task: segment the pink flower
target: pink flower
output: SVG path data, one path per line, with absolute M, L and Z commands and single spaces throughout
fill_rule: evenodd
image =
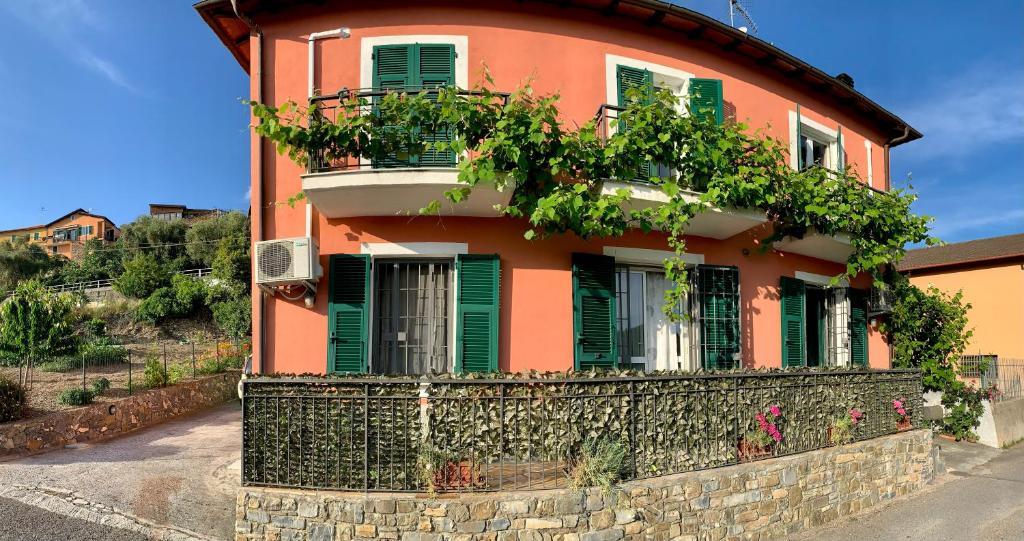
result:
M 775 417 L 777 417 L 781 416 L 781 408 L 777 405 L 772 405 L 770 408 L 770 413 Z
M 893 400 L 893 407 L 898 410 L 902 408 L 903 404 L 901 400 Z
M 905 409 L 903 408 L 899 408 L 898 410 L 897 408 L 897 413 L 902 416 L 906 416 L 907 414 Z

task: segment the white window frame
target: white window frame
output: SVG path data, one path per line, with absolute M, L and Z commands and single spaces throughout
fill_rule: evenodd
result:
M 653 75 L 655 87 L 663 86 L 667 82 L 672 89 L 674 94 L 679 98 L 679 110 L 685 114 L 685 98 L 688 94 L 690 79 L 695 78 L 694 74 L 678 69 L 654 63 L 607 53 L 606 58 L 606 103 L 610 105 L 622 106 L 618 101 L 618 87 L 617 66 L 623 66 L 650 71 Z M 659 79 L 663 83 L 659 86 Z
M 870 140 L 865 139 L 864 144 L 866 151 L 867 170 L 866 175 L 868 186 L 874 188 L 873 161 L 873 146 Z
M 789 148 L 790 152 L 791 168 L 799 170 L 799 152 L 806 152 L 806 148 L 799 149 L 799 134 L 811 139 L 827 145 L 826 160 L 825 167 L 833 171 L 837 170 L 840 148 L 838 130 L 830 128 L 821 123 L 802 115 L 799 116 L 799 131 L 797 124 L 798 115 L 795 110 L 789 110 L 790 143 Z M 845 150 L 845 141 L 843 146 Z
M 367 37 L 361 38 L 360 67 L 360 88 L 371 88 L 373 84 L 373 51 L 375 46 L 392 45 L 419 44 L 449 44 L 454 46 L 456 56 L 455 61 L 455 85 L 460 88 L 465 89 L 469 87 L 468 66 L 468 36 L 464 35 L 396 35 Z
M 833 285 L 830 276 L 800 271 L 794 271 L 794 277 L 809 285 L 826 289 L 828 293 L 826 300 L 826 339 L 825 352 L 826 358 L 822 361 L 827 366 L 848 367 L 852 365 L 852 354 L 848 340 L 842 331 L 850 332 L 848 324 L 839 325 L 836 319 L 837 315 L 844 315 L 849 318 L 851 307 L 849 296 L 845 292 L 850 286 L 848 279 L 840 279 L 837 284 Z M 844 292 L 841 297 L 834 292 L 839 289 Z
M 397 243 L 383 242 L 361 242 L 360 253 L 371 256 L 371 268 L 369 279 L 370 294 L 368 315 L 369 321 L 367 332 L 366 355 L 368 372 L 372 373 L 374 360 L 374 319 L 376 308 L 375 281 L 376 273 L 372 265 L 379 259 L 435 259 L 452 261 L 452 273 L 450 299 L 453 317 L 449 323 L 453 347 L 449 352 L 451 366 L 454 371 L 458 340 L 457 309 L 458 273 L 455 267 L 455 259 L 457 255 L 468 254 L 468 243 L 420 242 Z

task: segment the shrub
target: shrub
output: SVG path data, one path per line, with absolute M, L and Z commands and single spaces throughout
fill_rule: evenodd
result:
M 66 372 L 74 370 L 81 370 L 82 362 L 81 357 L 71 356 L 64 356 L 62 357 L 55 357 L 40 363 L 35 366 L 39 371 L 55 373 L 60 372 Z
M 85 357 L 85 361 L 87 365 L 107 364 L 125 362 L 128 356 L 128 350 L 112 340 L 105 337 L 84 344 L 80 350 L 81 355 Z
M 167 269 L 152 255 L 143 253 L 125 263 L 123 273 L 114 282 L 113 287 L 125 296 L 134 298 L 143 299 L 150 297 L 154 292 L 170 284 L 170 275 Z
M 973 387 L 961 384 L 943 392 L 942 405 L 948 412 L 940 422 L 940 429 L 942 433 L 953 436 L 957 441 L 976 441 L 978 437 L 974 430 L 980 425 L 980 419 L 984 412 L 983 400 L 987 395 L 987 391 L 981 391 Z
M 155 325 L 166 318 L 175 314 L 176 302 L 176 298 L 173 289 L 162 287 L 153 292 L 151 295 L 140 303 L 136 310 L 136 320 L 146 322 Z
M 96 337 L 102 337 L 106 335 L 106 324 L 104 320 L 94 317 L 86 322 L 86 329 L 89 335 Z
M 92 382 L 92 391 L 94 395 L 101 395 L 105 393 L 111 386 L 111 382 L 105 377 L 100 377 Z
M 207 288 L 202 280 L 188 276 L 182 275 L 175 275 L 172 279 L 172 288 L 175 300 L 172 315 L 177 316 L 186 316 L 194 313 L 199 306 L 205 299 L 207 295 Z
M 570 474 L 570 486 L 574 489 L 580 489 L 590 487 L 600 487 L 605 493 L 610 493 L 615 483 L 621 478 L 625 464 L 626 447 L 620 442 L 609 439 L 599 439 L 597 440 L 588 440 L 584 442 Z
M 146 360 L 143 377 L 143 383 L 145 387 L 152 388 L 163 387 L 175 384 L 182 379 L 184 369 L 182 365 L 167 365 L 166 370 L 164 365 L 158 358 L 151 358 Z
M 212 304 L 211 308 L 214 320 L 220 330 L 228 336 L 238 338 L 248 336 L 251 332 L 252 327 L 251 312 L 251 301 L 248 297 L 240 296 L 229 300 L 219 301 Z
M 70 406 L 81 406 L 86 405 L 92 402 L 94 396 L 92 391 L 76 387 L 74 388 L 67 389 L 61 392 L 58 398 L 59 403 Z
M 0 355 L 21 361 L 30 357 L 37 359 L 49 356 L 65 354 L 73 352 L 77 342 L 71 331 L 74 302 L 71 296 L 55 294 L 36 281 L 26 281 L 19 284 L 12 295 L 0 304 Z
M 18 383 L 0 375 L 0 422 L 4 422 L 16 420 L 20 418 L 26 401 L 26 394 L 24 388 Z

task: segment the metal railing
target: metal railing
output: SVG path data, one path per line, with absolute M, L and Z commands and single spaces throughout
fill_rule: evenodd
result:
M 376 114 L 375 107 L 380 98 L 396 93 L 437 95 L 441 87 L 433 86 L 404 86 L 404 87 L 356 89 L 343 88 L 337 94 L 315 96 L 310 99 L 310 104 L 316 106 L 316 114 L 326 121 L 336 122 L 340 115 L 349 115 L 364 116 Z M 363 155 L 362 149 L 355 149 L 351 154 L 343 156 L 328 156 L 325 149 L 312 153 L 307 165 L 307 173 L 317 173 L 366 168 L 392 168 L 415 167 L 407 162 L 414 161 L 420 156 L 411 156 L 406 159 L 386 159 L 372 160 Z M 504 105 L 508 103 L 509 93 L 488 92 L 454 89 L 459 96 L 481 96 L 492 95 Z M 426 141 L 436 137 L 444 137 L 444 134 L 424 134 L 419 138 Z M 352 108 L 353 99 L 361 101 L 361 105 Z M 454 166 L 455 161 L 453 156 L 450 166 Z M 433 163 L 432 167 L 439 166 Z
M 994 355 L 966 355 L 961 357 L 960 366 L 962 376 L 966 378 L 978 379 L 983 390 L 993 385 L 996 390 L 989 398 L 994 402 L 998 402 L 1024 398 L 1024 359 L 1004 358 Z
M 570 477 L 587 442 L 610 440 L 624 446 L 626 459 L 621 478 L 634 479 L 720 467 L 754 459 L 798 453 L 830 446 L 830 425 L 856 407 L 866 414 L 854 431 L 854 440 L 864 440 L 898 431 L 892 400 L 901 399 L 908 404 L 913 426 L 922 426 L 920 372 L 915 370 L 867 371 L 757 372 L 523 379 L 458 379 L 256 378 L 243 381 L 243 485 L 367 491 L 486 491 L 559 488 L 570 486 Z M 755 458 L 741 450 L 741 440 L 756 427 L 755 415 L 772 407 L 779 404 L 784 415 L 778 423 L 784 439 Z
M 104 279 L 63 284 L 47 286 L 50 290 L 57 293 L 88 290 L 106 288 L 112 287 L 113 283 L 116 279 Z M 201 268 L 178 271 L 175 273 L 196 278 L 202 278 L 212 276 L 212 268 Z

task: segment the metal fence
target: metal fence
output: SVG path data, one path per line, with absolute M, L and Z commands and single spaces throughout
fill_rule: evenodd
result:
M 1024 359 L 1005 358 L 994 355 L 968 355 L 961 357 L 961 373 L 965 378 L 978 379 L 981 387 L 986 388 L 994 385 L 996 390 L 991 396 L 991 400 L 996 402 L 1024 398 Z
M 108 288 L 113 286 L 114 279 L 109 278 L 103 279 L 47 286 L 52 291 L 58 293 L 78 291 L 84 291 L 94 289 Z M 179 271 L 177 273 L 185 276 L 189 276 L 195 278 L 202 278 L 212 276 L 212 268 L 199 268 Z
M 819 371 L 755 372 L 526 379 L 409 379 L 257 378 L 244 381 L 243 406 L 243 485 L 370 491 L 481 491 L 565 488 L 586 447 L 600 441 L 614 442 L 625 449 L 624 480 L 726 466 L 753 459 L 792 454 L 830 446 L 830 426 L 854 407 L 866 414 L 853 431 L 853 439 L 860 440 L 897 432 L 897 419 L 892 400 L 904 400 L 914 426 L 921 426 L 921 380 L 919 371 Z M 767 412 L 772 405 L 780 405 L 783 415 L 777 422 L 784 438 L 759 457 L 744 452 L 741 445 L 748 431 L 757 430 L 756 413 Z
M 128 396 L 149 388 L 162 387 L 228 370 L 241 368 L 250 350 L 249 342 L 233 339 L 213 339 L 190 342 L 166 341 L 153 341 L 124 344 L 85 344 L 79 353 L 41 358 L 11 359 L 0 360 L 0 375 L 23 385 L 27 396 L 25 418 L 57 411 L 72 406 L 61 402 L 60 395 L 70 389 L 83 389 L 93 391 L 93 400 L 100 402 Z

